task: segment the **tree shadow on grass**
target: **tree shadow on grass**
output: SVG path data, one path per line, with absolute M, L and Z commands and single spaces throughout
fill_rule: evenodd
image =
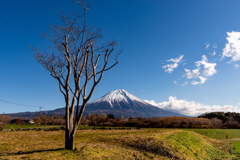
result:
M 1 154 L 0 155 L 1 156 L 17 155 L 30 154 L 36 153 L 47 152 L 58 151 L 66 149 L 64 148 L 60 148 L 56 149 L 53 149 L 39 150 L 25 151 L 27 152 L 21 151 L 16 152 L 18 153 L 6 153 L 4 154 L 5 153 Z

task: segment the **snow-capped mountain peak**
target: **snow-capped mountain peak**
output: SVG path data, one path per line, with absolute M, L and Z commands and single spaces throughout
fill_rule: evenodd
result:
M 156 117 L 177 116 L 181 116 L 180 114 L 167 111 L 163 110 L 144 101 L 140 99 L 123 89 L 119 89 L 121 90 L 114 90 L 102 97 L 88 104 L 86 108 L 86 112 L 88 109 L 89 113 L 99 113 L 114 114 L 114 116 L 121 117 L 122 115 L 128 117 L 134 116 L 137 117 Z
M 93 103 L 100 102 L 104 102 L 104 101 L 109 103 L 112 106 L 113 103 L 116 102 L 122 102 L 130 104 L 134 102 L 134 101 L 138 101 L 142 102 L 142 100 L 131 94 L 125 90 L 123 89 L 119 89 L 121 90 L 114 90 L 102 97 L 92 102 Z

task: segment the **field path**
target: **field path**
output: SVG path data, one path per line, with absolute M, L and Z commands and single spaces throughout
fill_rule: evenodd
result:
M 240 141 L 240 138 L 236 138 L 232 139 L 228 139 L 228 140 L 233 141 Z

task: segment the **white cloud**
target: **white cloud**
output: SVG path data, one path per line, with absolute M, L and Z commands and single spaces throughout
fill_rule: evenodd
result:
M 214 49 L 214 53 L 213 51 L 212 56 L 215 56 L 216 55 L 216 51 Z
M 178 64 L 176 63 L 172 64 L 168 64 L 162 67 L 163 68 L 166 70 L 164 71 L 170 73 L 174 71 L 174 69 L 178 67 Z
M 179 82 L 175 81 L 174 80 L 174 84 L 177 84 Z
M 178 64 L 182 62 L 182 59 L 184 55 L 181 55 L 180 57 L 173 59 L 167 60 L 167 62 L 173 62 L 173 63 L 162 66 L 163 70 L 164 68 L 166 73 L 167 72 L 170 73 L 174 71 L 174 69 L 178 67 L 180 65 Z
M 198 78 L 201 80 L 199 81 L 198 82 L 194 80 L 194 82 L 193 80 L 191 84 L 193 85 L 204 84 L 206 82 L 207 78 L 205 77 L 199 76 Z
M 231 32 L 227 32 L 228 37 L 226 38 L 228 42 L 228 43 L 225 44 L 225 48 L 223 49 L 222 58 L 222 59 L 226 57 L 232 58 L 231 59 L 230 63 L 231 62 L 236 61 L 240 61 L 240 32 L 237 32 L 233 31 Z
M 208 49 L 210 45 L 211 44 L 206 43 L 205 46 L 206 44 L 206 49 Z
M 237 70 L 240 66 L 240 65 L 236 64 L 234 66 Z
M 188 81 L 184 82 L 186 83 L 181 84 L 181 86 L 186 86 L 188 83 Z
M 217 73 L 216 69 L 215 68 L 217 64 L 215 63 L 209 63 L 207 58 L 206 55 L 203 55 L 201 61 L 196 61 L 195 64 L 197 68 L 197 69 L 192 70 L 192 71 L 188 69 L 185 69 L 185 75 L 187 78 L 188 79 L 195 79 L 199 78 L 200 80 L 201 81 L 197 81 L 195 80 L 190 83 L 193 85 L 204 84 L 208 79 L 208 77 L 210 77 Z M 203 68 L 200 67 L 203 66 Z
M 216 49 L 217 48 L 217 44 L 215 43 L 214 43 L 212 48 Z
M 158 104 L 153 100 L 143 100 L 146 102 L 152 105 L 157 106 Z
M 185 68 L 186 75 L 188 80 L 189 79 L 197 78 L 199 75 L 200 74 L 199 69 L 195 69 L 191 71 L 192 70 L 186 69 Z
M 202 72 L 205 77 L 206 75 L 206 77 L 214 75 L 216 72 L 216 68 L 215 70 L 216 63 L 208 63 L 208 60 L 206 56 L 204 55 L 203 54 L 202 59 L 203 60 L 195 62 L 196 66 L 199 67 L 202 65 L 204 66 L 204 68 Z
M 150 101 L 146 100 L 144 101 L 165 110 L 171 111 L 183 114 L 189 116 L 197 116 L 207 112 L 239 112 L 240 110 L 240 105 L 238 104 L 234 106 L 232 105 L 226 105 L 222 106 L 216 105 L 211 105 L 213 106 L 206 105 L 192 101 L 191 102 L 186 100 L 180 100 L 175 97 L 170 96 L 168 101 L 160 102 L 162 103 L 157 103 L 153 100 Z

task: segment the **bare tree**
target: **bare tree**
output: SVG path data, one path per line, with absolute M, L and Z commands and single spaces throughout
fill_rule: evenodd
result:
M 2 131 L 9 123 L 11 119 L 11 117 L 7 115 L 1 114 L 0 115 L 0 131 Z
M 42 125 L 43 123 L 45 128 L 47 124 L 50 120 L 50 117 L 49 117 L 45 115 L 40 115 L 40 118 Z
M 65 123 L 65 118 L 64 117 L 57 114 L 52 115 L 54 116 L 49 117 L 50 119 L 50 123 L 53 125 L 59 125 L 63 126 Z
M 18 124 L 18 128 L 20 128 L 20 126 L 23 122 L 23 118 L 19 117 L 20 118 L 16 118 L 16 124 Z
M 37 126 L 38 129 L 40 124 L 41 126 L 41 121 L 40 117 L 34 117 L 33 120 L 34 122 Z
M 117 58 L 121 52 L 117 52 L 113 57 L 113 52 L 117 42 L 113 40 L 111 41 L 107 41 L 99 46 L 100 38 L 102 40 L 101 30 L 87 25 L 86 16 L 86 12 L 88 9 L 86 2 L 83 0 L 77 0 L 74 2 L 82 8 L 83 12 L 72 12 L 68 17 L 63 11 L 59 16 L 62 24 L 51 25 L 49 33 L 42 34 L 42 36 L 50 40 L 52 44 L 47 51 L 41 52 L 33 47 L 30 48 L 35 52 L 35 59 L 46 69 L 50 72 L 51 76 L 57 80 L 59 84 L 59 88 L 64 97 L 65 103 L 65 148 L 69 150 L 74 150 L 74 138 L 82 117 L 84 110 L 94 91 L 96 86 L 98 85 L 103 76 L 103 73 L 111 69 L 118 63 Z

